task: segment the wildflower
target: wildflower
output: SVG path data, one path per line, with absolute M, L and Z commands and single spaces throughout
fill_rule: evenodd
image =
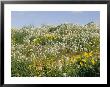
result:
M 88 61 L 86 59 L 82 59 L 83 63 L 84 62 Z
M 83 66 L 83 62 L 81 61 L 80 60 L 80 65 Z
M 89 56 L 92 56 L 93 54 L 92 50 L 89 54 Z
M 92 50 L 90 53 L 84 52 L 84 56 L 87 58 L 91 57 L 93 55 Z
M 96 62 L 95 62 L 93 58 L 91 61 L 94 66 Z
M 46 34 L 46 38 L 47 36 L 48 40 L 52 40 L 56 38 L 54 35 L 50 34 Z
M 90 55 L 86 52 L 85 51 L 84 56 L 88 58 L 89 56 Z

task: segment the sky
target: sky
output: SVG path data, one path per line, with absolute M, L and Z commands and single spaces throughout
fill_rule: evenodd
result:
M 42 24 L 47 25 L 56 25 L 64 23 L 68 23 L 81 24 L 81 25 L 86 24 L 92 21 L 98 24 L 100 23 L 100 12 L 98 11 L 12 11 L 11 14 L 11 26 L 14 27 L 19 27 L 31 25 L 37 26 L 41 26 Z

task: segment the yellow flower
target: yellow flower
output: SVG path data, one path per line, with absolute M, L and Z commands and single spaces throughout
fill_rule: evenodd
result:
M 37 45 L 40 44 L 41 41 L 40 38 L 37 38 L 33 40 L 33 43 Z
M 51 34 L 46 34 L 45 36 L 50 40 L 52 40 L 56 38 L 55 35 Z
M 89 54 L 89 56 L 92 56 L 93 54 L 92 50 Z
M 81 61 L 80 60 L 80 65 L 83 66 L 83 62 Z
M 82 59 L 83 63 L 84 62 L 88 61 L 86 59 Z
M 84 56 L 88 58 L 89 56 L 87 52 L 86 53 L 85 51 Z
M 94 66 L 96 62 L 95 62 L 93 58 L 91 61 Z
M 87 58 L 91 57 L 93 55 L 91 51 L 90 53 L 84 52 L 84 56 Z

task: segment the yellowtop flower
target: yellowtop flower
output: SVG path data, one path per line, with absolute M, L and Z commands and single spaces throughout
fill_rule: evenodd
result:
M 91 57 L 93 54 L 91 51 L 90 53 L 84 52 L 84 56 L 87 58 Z
M 93 54 L 92 50 L 89 54 L 89 56 L 92 56 Z
M 38 45 L 40 42 L 40 38 L 37 38 L 33 40 L 34 44 Z
M 81 60 L 80 65 L 83 66 L 83 62 Z
M 45 36 L 50 40 L 55 39 L 57 37 L 55 35 L 51 34 L 46 34 Z
M 86 59 L 82 59 L 83 63 L 84 62 L 88 61 Z
M 84 56 L 88 58 L 89 56 L 87 52 L 84 52 Z
M 94 66 L 95 64 L 96 63 L 94 59 L 91 60 L 91 61 Z

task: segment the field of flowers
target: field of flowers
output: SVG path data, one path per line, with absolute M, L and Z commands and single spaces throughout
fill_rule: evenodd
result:
M 21 29 L 13 28 L 11 30 L 11 76 L 14 77 L 99 77 L 100 75 L 100 30 L 99 26 L 94 23 L 95 22 L 91 22 L 85 25 L 71 24 L 61 24 L 56 26 L 52 26 L 44 25 L 40 27 L 28 26 L 22 27 Z

